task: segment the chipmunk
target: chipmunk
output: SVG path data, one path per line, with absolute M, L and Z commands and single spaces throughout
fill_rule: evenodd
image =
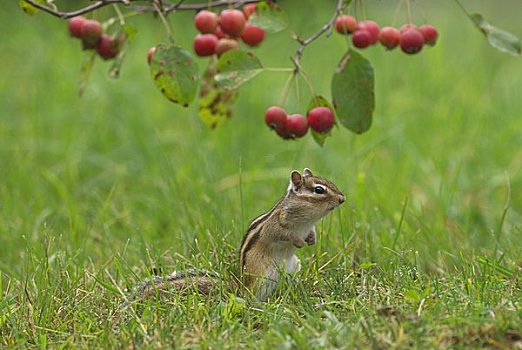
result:
M 305 246 L 314 244 L 316 238 L 315 223 L 345 201 L 345 197 L 333 183 L 322 178 L 314 176 L 309 169 L 305 168 L 302 174 L 295 170 L 290 173 L 290 183 L 284 197 L 279 200 L 272 209 L 254 219 L 250 224 L 240 246 L 240 280 L 243 286 L 251 292 L 261 301 L 266 301 L 273 293 L 279 280 L 281 271 L 292 273 L 300 270 L 300 262 L 295 254 L 296 250 Z M 149 297 L 157 291 L 162 291 L 169 288 L 178 289 L 193 287 L 203 294 L 208 294 L 212 288 L 219 280 L 219 275 L 204 271 L 191 270 L 184 272 L 176 272 L 165 277 L 154 276 L 152 281 L 147 281 L 134 289 L 133 298 L 144 298 Z

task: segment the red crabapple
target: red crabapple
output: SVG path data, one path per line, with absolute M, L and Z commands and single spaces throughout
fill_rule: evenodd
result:
M 352 38 L 353 45 L 358 48 L 365 48 L 371 45 L 372 41 L 371 35 L 367 30 L 363 29 L 358 29 L 353 33 Z
M 407 23 L 403 25 L 399 28 L 400 33 L 401 33 L 408 29 L 413 29 L 418 30 L 418 28 L 415 24 L 409 23 Z
M 256 4 L 248 4 L 243 7 L 243 12 L 245 16 L 246 20 L 247 19 L 255 12 L 256 8 Z
M 86 19 L 83 23 L 81 27 L 81 37 L 84 44 L 85 48 L 93 48 L 102 35 L 103 31 L 103 27 L 98 21 L 94 20 L 90 20 Z
M 193 46 L 194 50 L 197 55 L 202 57 L 209 56 L 213 55 L 215 53 L 216 47 L 218 41 L 217 37 L 213 34 L 198 34 L 194 39 Z
M 316 107 L 312 109 L 308 112 L 308 122 L 311 128 L 316 131 L 321 133 L 325 133 L 329 131 L 333 127 L 334 123 L 334 115 L 331 109 L 327 107 L 322 106 L 320 107 Z
M 229 36 L 222 31 L 219 25 L 218 25 L 214 33 L 217 37 L 218 39 L 229 38 Z
M 224 38 L 223 39 L 219 39 L 216 45 L 215 49 L 215 53 L 219 56 L 223 53 L 230 50 L 238 49 L 239 47 L 237 40 Z
M 422 34 L 424 38 L 425 43 L 431 46 L 434 46 L 436 42 L 438 37 L 438 33 L 435 27 L 431 25 L 422 25 L 419 29 Z
M 286 124 L 288 133 L 293 137 L 299 138 L 303 136 L 307 133 L 308 129 L 308 120 L 303 115 L 299 114 L 292 114 L 287 117 L 287 122 Z
M 422 49 L 424 42 L 424 38 L 422 34 L 418 29 L 411 28 L 409 29 L 405 29 L 400 35 L 400 46 L 402 51 L 408 54 L 413 54 L 418 53 Z
M 369 44 L 374 44 L 378 41 L 380 29 L 379 25 L 374 21 L 368 20 L 360 22 L 359 22 L 357 26 L 358 29 L 364 29 L 368 31 L 371 36 L 371 43 Z
M 218 23 L 218 15 L 213 12 L 205 10 L 201 10 L 203 11 L 198 12 L 194 18 L 194 23 L 199 32 L 205 34 L 214 33 L 217 27 Z
M 245 16 L 242 11 L 235 9 L 226 9 L 221 12 L 219 16 L 219 25 L 224 33 L 228 34 L 235 37 L 239 36 L 243 31 L 245 27 L 246 21 Z
M 82 29 L 83 24 L 86 20 L 86 18 L 82 16 L 72 17 L 68 22 L 68 29 L 71 36 L 77 38 L 82 38 Z
M 272 106 L 267 109 L 265 113 L 265 122 L 271 129 L 275 130 L 278 135 L 284 138 L 288 138 L 287 127 L 287 114 L 285 110 L 281 108 L 276 106 Z
M 265 31 L 261 28 L 257 26 L 249 24 L 247 24 L 242 34 L 241 33 L 241 38 L 245 44 L 249 45 L 250 46 L 255 46 L 262 42 L 264 38 L 265 34 Z
M 285 110 L 283 108 L 275 106 L 272 106 L 267 109 L 265 113 L 265 121 L 266 123 L 270 128 L 275 129 L 280 126 L 286 124 L 287 114 Z
M 347 15 L 342 15 L 337 18 L 335 22 L 336 31 L 341 34 L 347 34 L 352 33 L 356 30 L 357 26 L 357 21 L 354 17 Z
M 388 49 L 390 50 L 394 48 L 399 44 L 400 40 L 400 34 L 399 30 L 393 27 L 385 27 L 383 28 L 382 28 L 379 34 L 379 39 L 380 43 Z
M 105 34 L 102 34 L 95 47 L 96 51 L 104 60 L 108 60 L 113 58 L 117 56 L 119 51 L 117 46 L 118 46 L 113 37 Z

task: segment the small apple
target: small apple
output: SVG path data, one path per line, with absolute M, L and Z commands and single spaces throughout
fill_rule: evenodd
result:
M 105 34 L 102 34 L 95 47 L 96 51 L 99 55 L 101 57 L 105 60 L 109 60 L 116 57 L 119 53 L 118 46 L 113 37 Z
M 198 12 L 194 18 L 194 23 L 199 32 L 205 34 L 214 33 L 218 25 L 218 17 L 216 13 L 207 10 L 203 10 Z
M 101 37 L 103 33 L 103 28 L 99 21 L 94 20 L 90 20 L 86 19 L 83 23 L 81 27 L 81 37 L 85 48 L 89 49 L 90 48 L 94 48 L 96 44 Z
M 82 28 L 83 24 L 86 20 L 86 18 L 82 16 L 72 17 L 68 22 L 68 29 L 71 36 L 77 38 L 82 38 Z
M 341 34 L 348 34 L 352 33 L 356 30 L 357 26 L 357 20 L 352 16 L 346 15 L 342 15 L 337 18 L 335 22 L 335 27 L 337 32 Z
M 226 9 L 221 12 L 219 16 L 219 25 L 224 33 L 228 34 L 234 37 L 240 36 L 245 28 L 246 22 L 245 16 L 243 12 L 239 10 L 235 9 Z
M 404 30 L 400 35 L 400 46 L 403 52 L 410 54 L 415 54 L 421 51 L 424 44 L 424 38 L 422 34 L 418 29 L 414 28 L 410 28 Z
M 374 21 L 368 20 L 360 22 L 359 22 L 357 26 L 358 29 L 363 29 L 368 31 L 371 37 L 371 45 L 375 44 L 378 41 L 379 37 L 380 28 L 378 24 Z
M 241 39 L 242 39 L 244 43 L 250 46 L 256 46 L 262 42 L 264 38 L 265 34 L 265 31 L 261 28 L 257 26 L 249 24 L 247 24 L 246 27 L 241 35 Z
M 331 109 L 327 107 L 322 106 L 316 107 L 310 110 L 307 115 L 309 124 L 312 129 L 316 131 L 321 133 L 325 133 L 331 130 L 334 124 L 334 115 Z
M 215 52 L 218 56 L 221 56 L 221 54 L 227 51 L 238 49 L 239 47 L 237 40 L 224 38 L 223 39 L 219 39 L 216 45 Z
M 372 43 L 372 39 L 371 35 L 367 30 L 363 29 L 358 29 L 353 33 L 352 38 L 352 42 L 355 47 L 360 48 L 365 48 L 371 45 Z
M 199 34 L 194 38 L 193 47 L 195 52 L 198 56 L 203 57 L 210 56 L 215 53 L 218 40 L 215 34 Z
M 380 43 L 388 49 L 390 50 L 398 46 L 400 41 L 400 34 L 399 30 L 393 27 L 383 27 L 380 32 L 379 35 L 379 39 Z
M 292 114 L 287 117 L 287 130 L 291 137 L 299 138 L 303 136 L 307 133 L 308 129 L 308 120 L 303 115 L 299 114 Z
M 434 46 L 438 38 L 438 34 L 437 30 L 434 26 L 430 25 L 423 25 L 419 27 L 419 30 L 422 34 L 424 38 L 425 44 L 432 46 Z

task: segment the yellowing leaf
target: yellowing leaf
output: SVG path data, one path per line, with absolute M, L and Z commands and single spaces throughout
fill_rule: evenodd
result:
M 199 82 L 198 75 L 198 68 L 190 53 L 181 47 L 173 45 L 169 46 L 161 45 L 157 45 L 150 67 L 151 75 L 157 87 L 168 100 L 186 107 L 192 102 L 195 97 Z
M 33 15 L 39 11 L 39 9 L 35 7 L 31 4 L 24 0 L 19 0 L 19 5 L 24 12 L 29 15 Z M 45 0 L 35 0 L 35 2 L 40 4 L 44 5 L 48 2 Z
M 216 71 L 216 65 L 215 61 L 211 61 L 204 74 L 199 96 L 199 102 L 198 115 L 205 125 L 212 129 L 224 123 L 227 119 L 231 117 L 233 113 L 233 104 L 237 98 L 238 94 L 236 90 L 226 90 L 216 82 L 214 78 Z

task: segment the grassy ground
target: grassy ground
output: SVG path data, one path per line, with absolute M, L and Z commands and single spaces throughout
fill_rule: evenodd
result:
M 308 137 L 295 143 L 280 140 L 263 126 L 262 115 L 267 106 L 278 103 L 285 76 L 269 72 L 245 86 L 238 101 L 235 118 L 218 130 L 209 131 L 199 122 L 194 108 L 180 109 L 162 98 L 149 78 L 144 56 L 147 48 L 165 39 L 159 22 L 150 18 L 132 20 L 140 31 L 129 52 L 119 81 L 107 77 L 108 64 L 98 63 L 85 97 L 76 98 L 76 81 L 82 56 L 77 43 L 67 36 L 64 23 L 43 14 L 30 19 L 18 11 L 13 1 L 0 15 L 0 55 L 2 59 L 0 91 L 0 347 L 93 347 L 312 348 L 522 348 L 522 289 L 520 277 L 522 226 L 522 61 L 493 50 L 451 2 L 426 9 L 428 20 L 439 27 L 443 37 L 439 45 L 414 57 L 374 48 L 364 52 L 376 68 L 377 107 L 371 131 L 359 137 L 339 128 L 321 149 Z M 277 299 L 265 304 L 232 296 L 226 287 L 208 300 L 197 295 L 165 301 L 151 301 L 137 311 L 120 314 L 120 291 L 146 279 L 152 266 L 167 271 L 192 267 L 212 269 L 228 277 L 236 270 L 236 251 L 249 220 L 266 210 L 284 193 L 290 169 L 306 167 L 334 181 L 348 196 L 348 203 L 318 224 L 318 244 L 298 251 L 304 267 L 295 284 L 289 285 Z M 329 78 L 345 47 L 342 37 L 335 36 L 311 45 L 302 59 L 318 92 L 329 95 Z M 517 1 L 508 1 L 496 7 L 475 0 L 467 5 L 522 37 L 517 15 L 522 9 Z M 258 54 L 268 66 L 281 66 L 295 49 L 285 33 L 270 37 Z M 331 15 L 311 0 L 305 9 L 316 17 L 305 16 L 302 8 L 291 8 L 290 24 L 306 35 Z M 390 23 L 393 10 L 378 2 L 369 2 L 368 15 Z M 189 17 L 174 25 L 175 34 L 190 26 Z M 287 109 L 298 109 L 296 98 L 291 98 Z M 192 29 L 180 42 L 189 46 Z

